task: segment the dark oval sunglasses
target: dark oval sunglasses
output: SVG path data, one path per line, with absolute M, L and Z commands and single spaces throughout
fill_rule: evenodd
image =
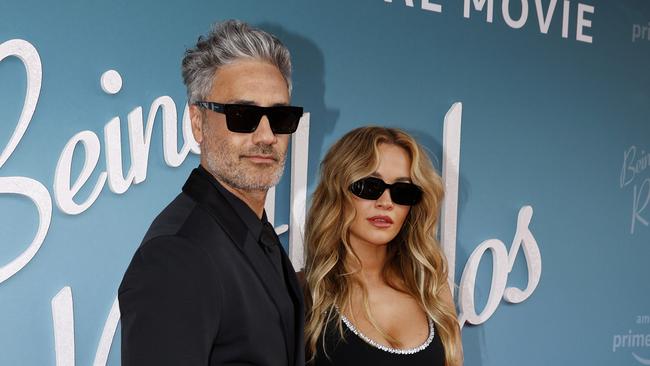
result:
M 256 130 L 261 120 L 262 116 L 267 116 L 271 129 L 274 134 L 289 134 L 294 133 L 297 129 L 299 121 L 303 114 L 303 108 L 295 106 L 280 106 L 262 107 L 254 105 L 236 104 L 223 104 L 214 102 L 202 101 L 198 101 L 193 105 L 219 113 L 226 115 L 226 124 L 229 131 L 241 133 L 251 133 Z
M 412 183 L 402 182 L 396 182 L 392 184 L 388 184 L 376 177 L 367 177 L 354 182 L 349 186 L 349 190 L 355 195 L 360 198 L 368 200 L 377 200 L 388 187 L 391 199 L 394 203 L 402 205 L 412 206 L 416 204 L 421 200 L 422 194 L 422 190 L 416 185 Z

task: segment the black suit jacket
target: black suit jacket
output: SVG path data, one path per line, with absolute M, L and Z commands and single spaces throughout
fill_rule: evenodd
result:
M 183 191 L 154 221 L 128 267 L 119 289 L 122 332 L 122 366 L 169 365 L 267 365 L 271 366 L 304 365 L 303 327 L 304 323 L 304 308 L 301 291 L 289 259 L 283 251 L 283 267 L 287 281 L 285 285 L 243 221 L 234 211 L 215 179 L 202 169 L 195 169 L 184 186 Z M 285 301 L 293 301 L 295 312 L 293 322 L 279 311 Z M 295 342 L 287 342 L 290 323 L 294 324 Z

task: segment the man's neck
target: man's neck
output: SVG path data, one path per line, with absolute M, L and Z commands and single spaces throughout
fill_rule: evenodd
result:
M 267 190 L 257 190 L 251 191 L 238 189 L 233 187 L 217 177 L 213 174 L 208 171 L 224 188 L 241 200 L 254 212 L 259 219 L 261 219 L 263 215 L 264 207 L 266 199 Z
M 267 191 L 246 191 L 234 188 L 221 181 L 219 181 L 225 188 L 233 194 L 240 199 L 250 207 L 259 219 L 261 219 L 263 214 Z

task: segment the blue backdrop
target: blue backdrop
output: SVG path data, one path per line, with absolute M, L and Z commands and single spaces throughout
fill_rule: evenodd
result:
M 41 246 L 24 267 L 0 282 L 0 365 L 55 365 L 72 365 L 56 347 L 52 300 L 65 286 L 72 290 L 76 365 L 92 364 L 124 270 L 152 219 L 179 191 L 190 170 L 198 164 L 198 156 L 191 153 L 179 167 L 169 167 L 163 157 L 160 115 L 153 130 L 146 180 L 117 195 L 105 185 L 91 207 L 74 216 L 57 207 L 54 186 L 57 163 L 66 144 L 80 131 L 91 131 L 99 138 L 100 160 L 73 201 L 85 202 L 106 166 L 105 125 L 116 116 L 121 120 L 123 165 L 126 173 L 130 165 L 127 114 L 140 106 L 146 119 L 151 103 L 160 96 L 171 96 L 177 109 L 179 130 L 186 96 L 179 69 L 183 53 L 214 21 L 232 18 L 242 19 L 277 35 L 292 51 L 294 67 L 294 102 L 310 112 L 308 194 L 313 191 L 320 158 L 334 141 L 354 127 L 369 124 L 398 126 L 414 134 L 441 167 L 444 116 L 455 101 L 463 104 L 455 278 L 458 283 L 471 253 L 486 239 L 500 239 L 510 249 L 520 208 L 528 204 L 535 210 L 529 227 L 541 251 L 542 277 L 532 296 L 517 305 L 503 301 L 482 324 L 463 326 L 466 365 L 650 365 L 650 206 L 650 4 L 646 1 L 456 0 L 254 1 L 61 1 L 7 0 L 0 3 L 0 44 L 20 39 L 33 46 L 42 63 L 42 84 L 33 117 L 13 153 L 0 166 L 0 177 L 27 177 L 41 183 L 52 200 L 51 221 Z M 0 267 L 10 263 L 28 248 L 40 227 L 37 207 L 28 197 L 0 190 Z M 30 80 L 20 59 L 5 51 L 0 62 L 0 149 L 5 149 L 18 124 Z M 487 253 L 480 262 L 475 284 L 475 312 L 483 310 L 491 290 L 492 258 Z M 275 226 L 289 222 L 289 171 L 277 189 Z M 520 252 L 508 277 L 508 286 L 526 287 L 528 272 L 524 255 Z M 99 84 L 103 72 L 117 69 L 124 84 L 115 96 L 104 92 Z M 82 144 L 73 149 L 71 183 L 81 173 L 85 157 Z M 119 365 L 119 327 L 106 364 Z

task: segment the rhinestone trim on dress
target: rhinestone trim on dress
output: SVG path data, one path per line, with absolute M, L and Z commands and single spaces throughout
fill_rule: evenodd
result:
M 421 345 L 417 347 L 408 349 L 400 349 L 394 348 L 379 344 L 366 336 L 362 333 L 342 314 L 340 314 L 342 320 L 348 328 L 351 331 L 357 336 L 371 346 L 386 352 L 397 354 L 413 354 L 419 352 L 423 350 L 429 346 L 433 339 L 435 334 L 435 330 L 433 322 L 430 318 L 428 318 L 429 330 L 429 335 L 426 341 Z

